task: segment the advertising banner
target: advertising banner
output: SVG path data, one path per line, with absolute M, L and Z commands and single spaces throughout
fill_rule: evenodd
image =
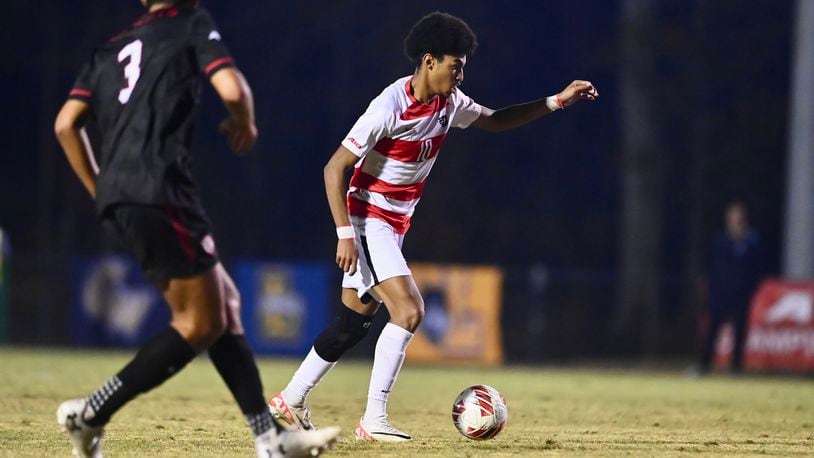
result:
M 70 331 L 72 342 L 79 345 L 96 346 L 139 346 L 169 324 L 170 317 L 169 308 L 165 304 L 157 288 L 145 280 L 138 265 L 131 257 L 111 255 L 92 259 L 80 259 L 75 261 L 74 270 L 76 288 L 71 316 Z
M 308 352 L 316 336 L 328 324 L 328 286 L 337 285 L 330 266 L 304 263 L 236 262 L 230 271 L 241 294 L 242 306 L 241 314 L 247 339 L 257 353 L 281 355 L 303 355 Z M 78 345 L 131 347 L 140 345 L 168 325 L 170 321 L 170 311 L 158 289 L 144 278 L 137 263 L 131 257 L 111 255 L 97 258 L 76 260 L 74 268 L 76 289 L 71 321 L 71 340 Z
M 503 274 L 498 268 L 487 266 L 447 266 L 416 263 L 411 265 L 412 272 L 425 303 L 425 317 L 407 351 L 407 357 L 410 362 L 431 363 L 448 363 L 452 362 L 497 365 L 503 362 L 500 316 Z
M 241 293 L 243 301 L 242 317 L 247 339 L 256 353 L 283 355 L 305 355 L 313 344 L 315 337 L 327 326 L 329 318 L 328 295 L 329 289 L 334 292 L 333 299 L 338 300 L 339 289 L 332 266 L 309 263 L 293 263 L 287 264 L 245 261 L 236 263 L 234 271 L 236 284 Z
M 744 354 L 744 365 L 747 369 L 807 372 L 814 372 L 814 283 L 804 282 L 788 282 L 777 280 L 768 280 L 763 282 L 752 300 L 747 339 Z M 733 335 L 731 325 L 723 331 L 716 348 L 716 361 L 720 366 L 729 360 L 733 344 Z

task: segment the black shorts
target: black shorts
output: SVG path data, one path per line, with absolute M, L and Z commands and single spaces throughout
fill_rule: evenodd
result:
M 145 276 L 151 281 L 161 285 L 173 278 L 183 278 L 193 276 L 207 271 L 219 262 L 209 220 L 203 211 L 169 207 L 129 204 L 120 204 L 109 207 L 102 215 L 102 225 L 119 239 L 121 243 L 135 255 Z

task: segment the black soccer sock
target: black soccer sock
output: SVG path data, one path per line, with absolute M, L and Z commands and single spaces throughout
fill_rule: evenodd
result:
M 255 437 L 274 428 L 279 431 L 280 427 L 273 421 L 267 404 L 264 398 L 261 379 L 252 352 L 243 335 L 238 335 L 226 333 L 217 340 L 208 350 L 210 358 L 219 373 L 230 390 L 247 420 Z
M 319 357 L 328 362 L 337 362 L 344 353 L 358 343 L 368 334 L 372 321 L 373 317 L 361 314 L 343 305 L 338 312 L 335 318 L 331 323 L 316 339 L 314 345 L 314 349 Z
M 89 409 L 86 409 L 84 421 L 91 426 L 101 426 L 107 423 L 113 414 L 133 398 L 156 387 L 180 370 L 195 357 L 196 353 L 187 341 L 172 327 L 168 327 L 143 346 L 132 360 L 116 375 L 109 380 L 88 398 Z

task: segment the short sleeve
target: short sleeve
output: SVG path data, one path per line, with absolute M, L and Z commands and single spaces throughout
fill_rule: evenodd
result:
M 364 114 L 359 118 L 344 139 L 341 144 L 358 157 L 363 157 L 376 145 L 378 141 L 390 135 L 392 128 L 393 113 L 378 106 L 373 102 L 368 108 Z
M 69 92 L 68 99 L 80 100 L 89 104 L 92 98 L 93 93 L 92 80 L 92 64 L 88 63 L 82 67 L 74 84 Z
M 464 129 L 473 123 L 482 114 L 482 106 L 478 104 L 472 99 L 459 90 L 456 90 L 453 96 L 453 101 L 455 109 L 451 122 L 451 126 L 454 127 Z
M 198 8 L 192 20 L 192 43 L 198 63 L 201 72 L 208 77 L 212 75 L 219 70 L 226 67 L 234 66 L 234 62 L 225 46 L 212 18 L 209 13 L 205 10 Z

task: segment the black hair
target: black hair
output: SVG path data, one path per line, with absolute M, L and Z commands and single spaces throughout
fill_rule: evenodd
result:
M 421 18 L 410 30 L 404 41 L 404 51 L 409 60 L 418 65 L 422 56 L 427 53 L 440 60 L 445 55 L 472 55 L 477 47 L 477 37 L 467 24 L 461 19 L 446 13 L 436 11 Z

